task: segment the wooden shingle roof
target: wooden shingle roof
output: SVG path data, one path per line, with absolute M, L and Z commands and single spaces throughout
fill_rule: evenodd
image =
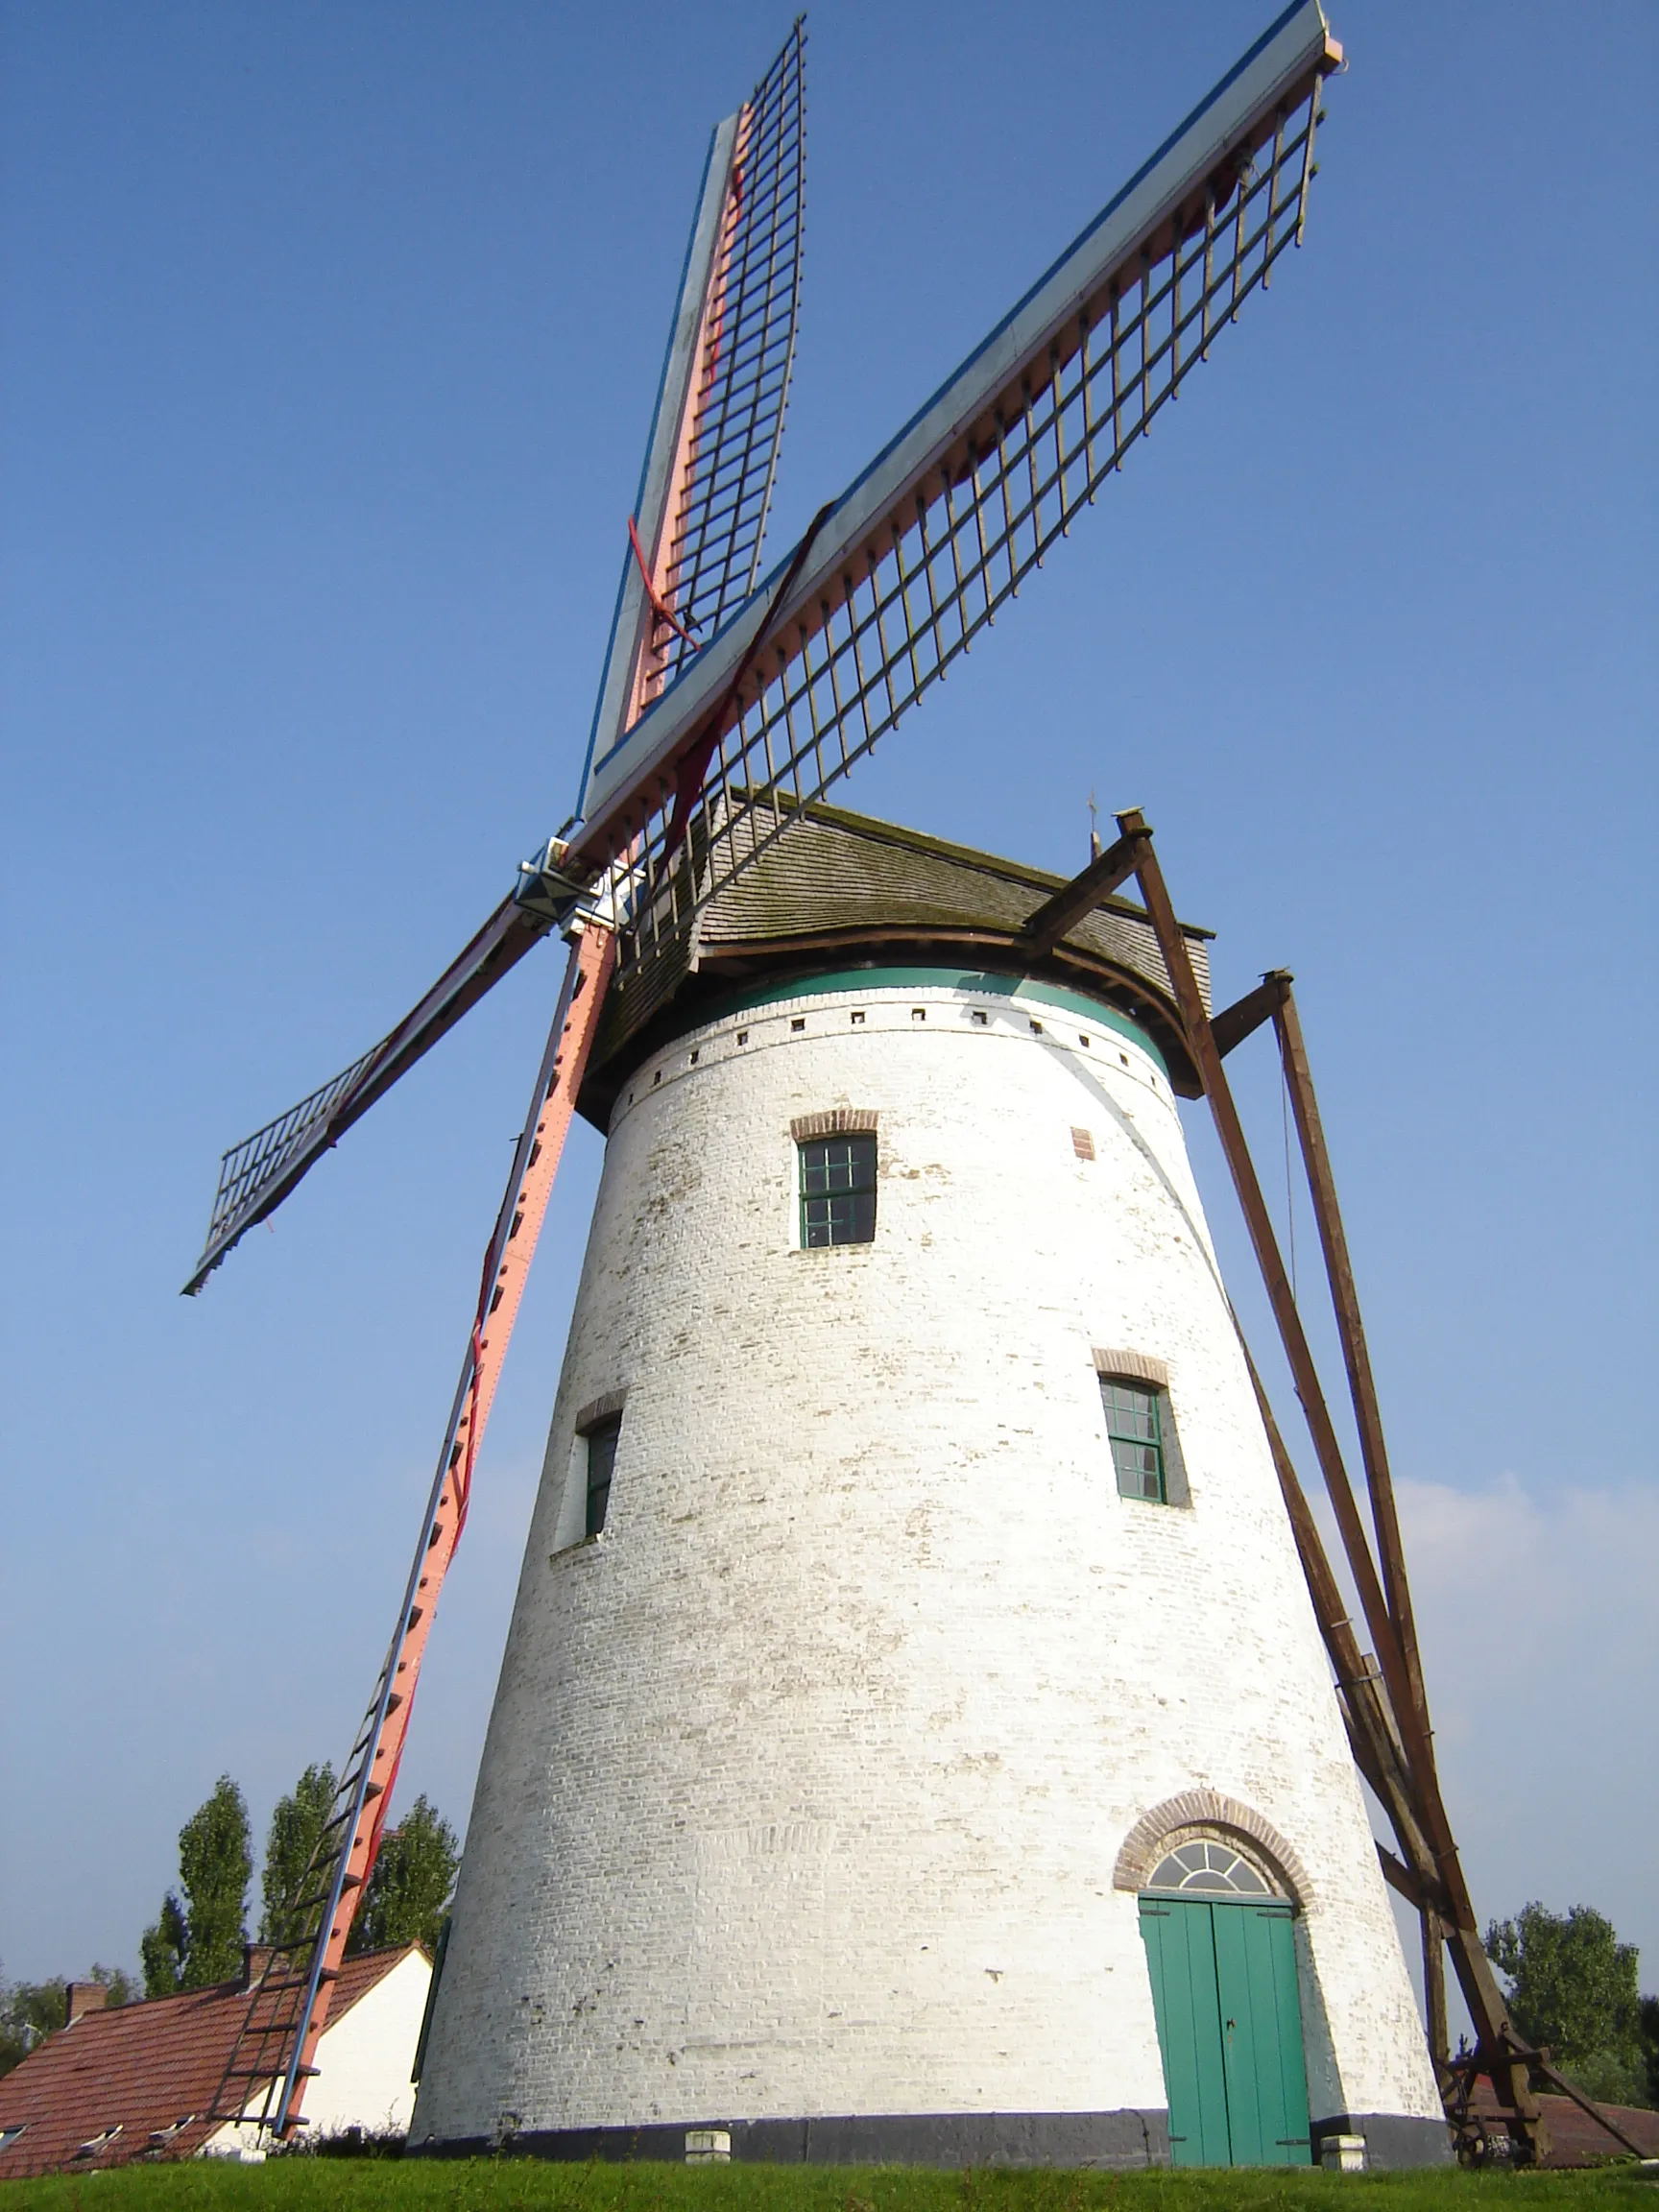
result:
M 1097 997 L 1138 1019 L 1156 1036 L 1179 1090 L 1195 1096 L 1198 1087 L 1180 1040 L 1170 982 L 1149 919 L 1132 900 L 1114 896 L 1081 921 L 1046 957 L 1033 962 L 1019 941 L 1023 924 L 1067 878 L 1023 864 L 828 805 L 813 804 L 701 910 L 690 929 L 612 985 L 580 1110 L 602 1128 L 626 1072 L 671 1036 L 709 1018 L 709 1008 L 736 985 L 782 974 L 942 958 L 1002 974 L 1044 975 Z M 1210 931 L 1184 925 L 1190 955 L 1208 1003 Z

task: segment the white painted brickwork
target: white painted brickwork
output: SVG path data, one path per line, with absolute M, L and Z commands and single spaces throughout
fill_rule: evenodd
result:
M 1326 1665 L 1211 1253 L 1167 1081 L 1133 1041 L 1045 1000 L 909 985 L 798 998 L 694 1031 L 644 1066 L 618 1102 L 475 1806 L 414 2131 L 416 2141 L 534 2129 L 840 2114 L 1161 2110 L 1166 2102 L 1135 1897 L 1113 1885 L 1119 1848 L 1147 1809 L 1199 1787 L 1252 1807 L 1296 1852 L 1310 1887 L 1299 1928 L 1311 2113 L 1440 2111 Z M 838 1106 L 878 1115 L 879 1217 L 872 1245 L 801 1251 L 791 1119 Z M 1122 1346 L 1166 1363 L 1192 1503 L 1187 1510 L 1118 1498 L 1093 1353 Z M 577 1410 L 619 1388 L 628 1393 L 605 1533 L 562 1547 Z M 1092 1131 L 1096 1158 L 1078 1158 L 1072 1129 Z

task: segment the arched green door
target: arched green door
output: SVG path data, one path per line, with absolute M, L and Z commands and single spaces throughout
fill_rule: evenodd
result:
M 1175 2165 L 1306 2165 L 1311 2163 L 1304 2055 L 1291 1910 L 1281 1901 L 1148 1894 L 1139 1902 L 1168 2102 L 1172 2160 Z

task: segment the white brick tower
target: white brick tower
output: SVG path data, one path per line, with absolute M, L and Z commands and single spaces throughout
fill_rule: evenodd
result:
M 1326 1664 L 1184 1146 L 1175 1093 L 1190 1091 L 1151 932 L 1125 902 L 1091 919 L 1047 962 L 1022 967 L 1017 931 L 1057 879 L 820 807 L 709 911 L 683 974 L 643 978 L 622 997 L 582 1106 L 609 1130 L 605 1166 L 474 1809 L 411 2137 L 414 2148 L 684 2157 L 691 2131 L 733 2157 L 1098 2164 L 1308 2162 L 1310 2134 L 1364 2134 L 1373 2165 L 1443 2160 L 1447 2131 Z

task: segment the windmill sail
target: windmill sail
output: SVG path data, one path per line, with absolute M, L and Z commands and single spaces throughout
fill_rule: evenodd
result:
M 589 887 L 610 885 L 621 929 L 616 974 L 624 980 L 682 941 L 695 915 L 909 710 L 1054 546 L 1304 231 L 1322 83 L 1342 61 L 1317 0 L 1295 0 L 839 499 L 827 506 L 773 574 L 754 587 L 792 360 L 801 242 L 803 33 L 798 25 L 750 102 L 716 129 L 699 203 L 584 776 L 581 829 L 551 865 L 528 864 L 519 889 L 399 1029 L 342 1075 L 226 1155 L 208 1242 L 188 1286 L 196 1290 L 244 1230 L 272 1212 L 322 1152 Z
M 703 635 L 711 635 L 754 589 L 781 437 L 799 302 L 805 156 L 805 30 L 800 19 L 750 100 L 713 132 L 646 458 L 594 726 L 609 750 Z M 320 1156 L 569 910 L 583 883 L 540 861 L 521 868 L 519 884 L 404 1021 L 359 1060 L 224 1155 L 206 1241 L 184 1290 L 194 1295 L 247 1230 L 271 1214 Z
M 942 675 L 1075 519 L 1303 232 L 1323 78 L 1342 62 L 1316 0 L 1296 0 L 854 484 L 819 517 L 800 545 L 609 750 L 591 758 L 572 860 L 595 868 L 629 852 L 642 887 L 621 952 L 621 972 L 649 960 L 810 800 L 824 794 Z
M 301 1101 L 224 1153 L 205 1246 L 183 1291 L 194 1295 L 244 1233 L 271 1214 L 315 1162 L 358 1118 L 543 936 L 550 925 L 543 915 L 509 897 L 500 905 L 403 1021 L 373 1047 Z
M 745 106 L 716 127 L 710 144 L 624 565 L 589 756 L 609 754 L 638 715 L 753 590 L 758 570 L 793 360 L 801 274 L 805 168 L 805 31 L 801 20 Z

